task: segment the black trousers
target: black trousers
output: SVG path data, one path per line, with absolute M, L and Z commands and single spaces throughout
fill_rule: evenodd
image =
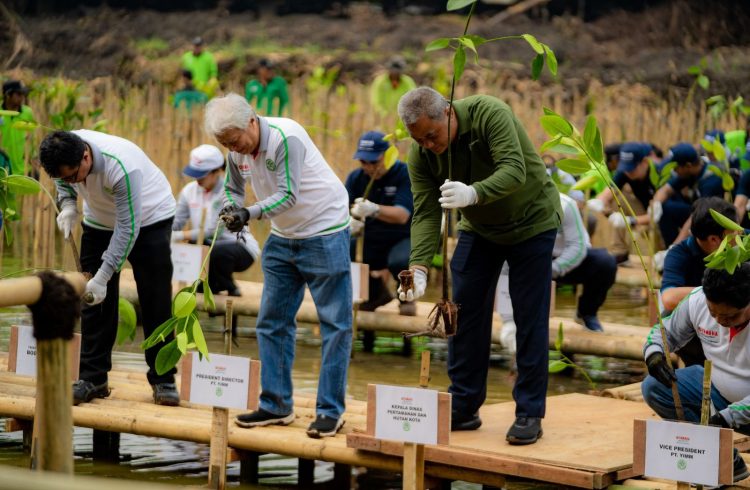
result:
M 128 257 L 134 273 L 141 310 L 145 337 L 149 336 L 155 328 L 171 317 L 171 307 L 172 293 L 171 282 L 173 270 L 170 243 L 172 218 L 142 228 Z M 114 274 L 107 285 L 107 294 L 103 303 L 83 308 L 81 322 L 82 340 L 79 378 L 98 384 L 106 382 L 111 368 L 111 356 L 117 332 L 118 316 L 119 284 L 120 272 Z M 109 245 L 113 232 L 95 229 L 83 224 L 81 248 L 81 264 L 84 272 L 95 274 L 102 264 L 102 255 Z M 145 355 L 149 370 L 146 376 L 151 384 L 174 382 L 175 368 L 162 375 L 157 375 L 155 368 L 156 355 L 164 343 L 160 343 L 146 351 Z
M 231 291 L 237 287 L 232 278 L 232 273 L 246 271 L 254 262 L 253 258 L 246 247 L 236 241 L 222 241 L 215 244 L 209 259 L 209 266 L 208 281 L 212 292 L 217 293 L 223 291 Z
M 592 248 L 587 250 L 586 258 L 577 267 L 555 280 L 560 284 L 583 284 L 583 291 L 578 301 L 578 312 L 580 316 L 596 315 L 599 309 L 605 301 L 609 290 L 614 283 L 617 269 L 615 258 L 604 249 L 598 248 Z

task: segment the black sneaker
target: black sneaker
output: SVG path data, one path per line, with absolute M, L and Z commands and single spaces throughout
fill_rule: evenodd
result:
M 89 381 L 79 379 L 73 383 L 72 389 L 73 397 L 73 404 L 78 405 L 82 403 L 88 402 L 95 398 L 106 398 L 110 393 L 106 380 L 103 384 L 97 385 Z
M 343 418 L 336 419 L 323 415 L 317 415 L 316 420 L 310 424 L 306 432 L 309 437 L 314 438 L 330 437 L 335 435 L 345 422 Z
M 535 417 L 517 417 L 514 423 L 507 432 L 506 439 L 507 442 L 512 445 L 525 445 L 535 443 L 543 434 L 541 423 L 541 418 Z
M 733 482 L 736 483 L 750 477 L 750 472 L 747 467 L 738 450 L 735 447 L 734 451 L 733 472 Z
M 371 278 L 369 285 L 369 290 L 370 296 L 368 300 L 360 304 L 359 309 L 361 311 L 366 311 L 370 312 L 381 306 L 385 305 L 392 301 L 394 297 L 388 290 L 380 279 L 375 279 Z
M 180 400 L 175 383 L 158 383 L 152 385 L 154 403 L 158 405 L 171 406 L 179 406 Z
M 451 418 L 451 431 L 463 431 L 476 430 L 481 427 L 482 421 L 476 412 L 469 416 L 464 415 L 457 412 L 453 412 Z
M 239 415 L 235 418 L 235 422 L 239 427 L 249 428 L 261 426 L 276 425 L 290 425 L 295 419 L 295 415 L 293 412 L 286 415 L 276 415 L 262 409 L 259 409 L 255 411 Z
M 582 316 L 576 313 L 574 320 L 577 323 L 582 325 L 592 332 L 596 332 L 600 333 L 604 331 L 602 326 L 596 315 L 584 315 Z

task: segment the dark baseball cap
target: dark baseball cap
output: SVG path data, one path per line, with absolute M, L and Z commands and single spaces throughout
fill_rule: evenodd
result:
M 661 163 L 662 166 L 671 162 L 676 162 L 678 166 L 683 166 L 689 163 L 695 163 L 699 159 L 698 154 L 694 146 L 689 143 L 681 142 L 671 147 L 669 151 Z
M 370 161 L 377 161 L 390 146 L 389 142 L 384 140 L 385 135 L 383 133 L 376 131 L 370 131 L 363 134 L 359 140 L 357 152 L 356 150 L 353 158 L 357 160 Z
M 644 158 L 650 154 L 652 150 L 651 145 L 645 143 L 635 142 L 627 142 L 620 145 L 619 160 L 617 170 L 626 173 L 634 171 Z
M 21 81 L 17 80 L 9 80 L 4 82 L 2 88 L 2 94 L 14 93 L 16 92 L 26 94 L 29 92 L 29 88 L 25 86 Z

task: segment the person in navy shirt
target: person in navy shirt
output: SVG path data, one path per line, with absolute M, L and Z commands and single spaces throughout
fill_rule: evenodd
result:
M 385 155 L 390 145 L 382 132 L 368 131 L 360 139 L 353 159 L 360 161 L 361 167 L 350 173 L 346 179 L 345 186 L 349 194 L 352 220 L 352 235 L 357 236 L 364 232 L 363 261 L 370 266 L 369 291 L 369 300 L 360 305 L 361 311 L 371 311 L 391 301 L 393 297 L 386 287 L 387 271 L 397 280 L 398 273 L 408 268 L 410 249 L 410 229 L 413 204 L 410 181 L 406 164 L 398 160 L 388 168 Z M 401 314 L 413 316 L 417 313 L 414 302 L 402 302 L 399 306 Z M 367 196 L 363 196 L 372 179 L 372 185 Z M 353 239 L 352 258 L 355 249 Z
M 655 220 L 658 224 L 666 246 L 671 245 L 676 239 L 681 228 L 690 215 L 692 203 L 702 197 L 723 197 L 724 193 L 721 177 L 710 171 L 707 161 L 699 157 L 695 148 L 690 143 L 679 143 L 671 148 L 668 154 L 662 162 L 662 166 L 673 161 L 677 164 L 674 170 L 674 175 L 665 185 L 658 189 L 654 196 L 653 213 Z

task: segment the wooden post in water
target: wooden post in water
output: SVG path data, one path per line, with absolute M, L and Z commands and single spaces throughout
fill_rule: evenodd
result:
M 424 490 L 425 473 L 424 444 L 419 444 L 406 442 L 404 445 L 403 462 L 402 479 L 402 486 L 404 490 Z M 426 350 L 422 351 L 419 384 L 420 388 L 427 388 L 430 376 L 430 351 Z
M 210 437 L 209 478 L 209 488 L 213 490 L 224 490 L 226 483 L 226 471 L 228 439 L 228 409 L 221 407 L 213 407 L 211 432 Z M 224 354 L 231 355 L 232 319 L 232 300 L 226 300 L 226 307 L 225 325 L 224 336 Z

